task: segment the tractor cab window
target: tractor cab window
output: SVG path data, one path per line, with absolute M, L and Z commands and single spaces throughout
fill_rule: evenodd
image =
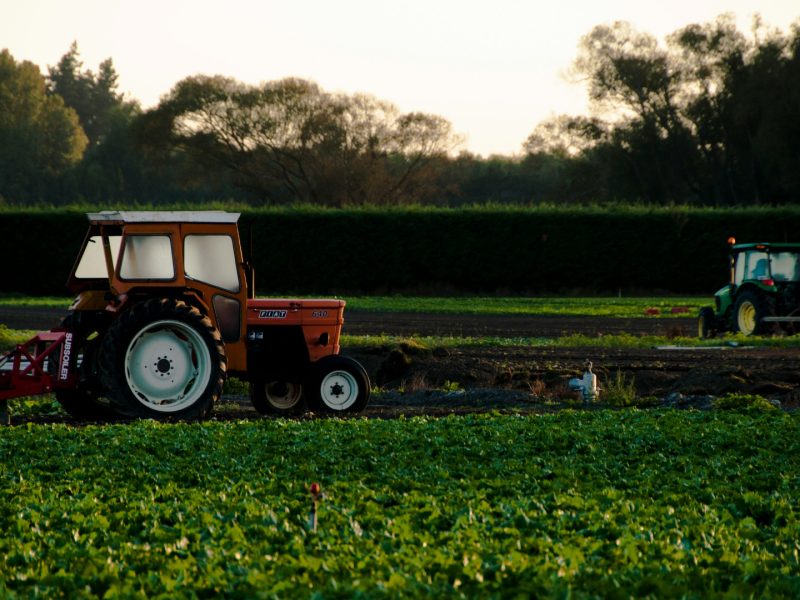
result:
M 170 237 L 166 235 L 127 235 L 125 239 L 124 247 L 120 269 L 120 277 L 125 280 L 170 280 L 175 278 L 175 271 Z
M 239 291 L 240 287 L 239 277 L 232 238 L 228 235 L 189 234 L 184 237 L 184 269 L 186 277 L 235 293 Z
M 735 274 L 735 284 L 740 284 L 745 280 L 759 280 L 768 279 L 770 275 L 769 264 L 769 258 L 766 252 L 760 251 L 752 251 L 750 252 L 743 252 L 738 255 L 736 259 Z
M 772 278 L 776 281 L 796 281 L 800 280 L 800 269 L 798 263 L 800 255 L 792 252 L 776 252 L 771 254 L 771 270 Z
M 102 239 L 100 235 L 90 236 L 79 260 L 77 268 L 75 272 L 75 277 L 81 279 L 108 279 L 108 273 L 105 258 Z M 114 236 L 108 236 L 109 244 L 114 265 L 118 256 L 121 243 L 121 236 L 118 235 Z

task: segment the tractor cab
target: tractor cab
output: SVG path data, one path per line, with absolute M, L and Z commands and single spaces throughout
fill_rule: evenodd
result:
M 735 287 L 745 285 L 754 285 L 769 292 L 774 288 L 794 284 L 800 282 L 800 245 L 784 244 L 740 244 L 732 247 L 731 257 L 733 277 L 731 285 Z
M 68 290 L 78 295 L 70 309 L 77 314 L 94 311 L 119 312 L 131 304 L 152 296 L 179 297 L 196 306 L 208 316 L 228 346 L 229 360 L 243 359 L 245 324 L 241 317 L 248 296 L 237 226 L 239 214 L 220 211 L 196 211 L 148 212 L 106 211 L 88 214 L 89 228 L 67 283 Z

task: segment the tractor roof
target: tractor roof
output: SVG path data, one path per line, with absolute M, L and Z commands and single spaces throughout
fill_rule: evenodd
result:
M 782 242 L 778 243 L 761 242 L 759 243 L 748 243 L 736 244 L 732 246 L 732 251 L 737 252 L 748 250 L 788 251 L 800 252 L 800 243 L 786 243 Z
M 86 213 L 90 223 L 108 224 L 143 223 L 199 223 L 236 224 L 241 213 L 232 213 L 224 211 L 103 211 L 98 213 Z

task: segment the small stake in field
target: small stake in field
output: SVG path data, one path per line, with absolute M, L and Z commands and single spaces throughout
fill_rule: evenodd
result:
M 317 502 L 322 499 L 322 492 L 319 483 L 314 482 L 311 485 L 309 490 L 312 498 L 312 503 L 309 521 L 309 529 L 313 532 L 317 531 Z

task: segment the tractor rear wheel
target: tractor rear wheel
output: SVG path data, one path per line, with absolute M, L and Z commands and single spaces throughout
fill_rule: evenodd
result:
M 101 380 L 112 403 L 121 413 L 137 417 L 163 419 L 199 419 L 207 416 L 220 396 L 226 373 L 225 350 L 219 333 L 208 318 L 197 309 L 182 301 L 171 299 L 152 299 L 134 306 L 112 324 L 103 340 L 99 362 Z
M 312 364 L 307 388 L 308 400 L 312 408 L 325 412 L 340 413 L 350 413 L 359 412 L 366 407 L 370 393 L 369 377 L 363 367 L 353 359 L 337 355 L 329 355 Z
M 769 328 L 768 324 L 763 322 L 763 318 L 773 314 L 772 303 L 762 295 L 750 290 L 745 290 L 738 295 L 733 308 L 733 330 L 747 336 L 762 334 L 767 332 Z
M 306 406 L 302 384 L 298 383 L 282 381 L 271 381 L 255 380 L 250 383 L 250 398 L 253 405 L 260 414 L 297 415 L 305 411 Z

